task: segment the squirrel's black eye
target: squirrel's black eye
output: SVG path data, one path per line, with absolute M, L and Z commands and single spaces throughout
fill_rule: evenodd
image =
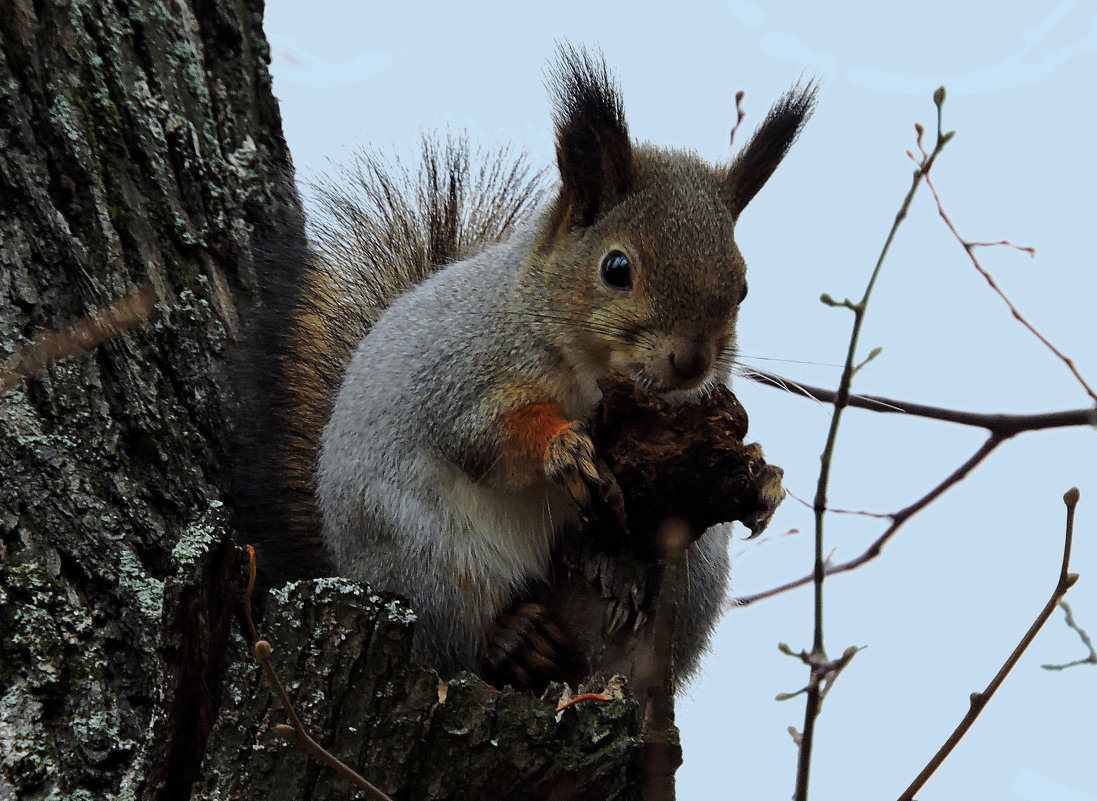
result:
M 632 286 L 632 267 L 629 258 L 621 251 L 613 250 L 606 255 L 601 264 L 601 276 L 606 285 L 614 289 L 623 290 L 630 290 Z
M 748 285 L 744 281 L 738 302 L 741 304 L 745 299 L 748 293 Z

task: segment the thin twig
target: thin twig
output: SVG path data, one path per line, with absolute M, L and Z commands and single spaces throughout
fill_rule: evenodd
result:
M 987 269 L 982 266 L 975 254 L 975 248 L 1003 244 L 1016 249 L 1028 252 L 1030 256 L 1035 256 L 1035 250 L 1031 248 L 1018 247 L 1007 241 L 992 243 L 971 242 L 962 237 L 946 212 L 940 197 L 928 173 L 926 183 L 935 200 L 939 214 L 952 234 L 963 247 L 974 267 L 983 277 L 991 288 L 1007 306 L 1015 319 L 1019 322 L 1064 363 L 1090 397 L 1097 403 L 1097 392 L 1089 385 L 1075 365 L 1074 361 L 1057 348 L 1038 330 L 1025 317 L 999 286 Z
M 575 705 L 589 701 L 595 701 L 603 703 L 607 703 L 614 700 L 610 695 L 603 693 L 597 693 L 590 692 L 586 693 L 582 693 L 560 704 L 556 707 L 555 712 L 558 715 L 567 709 Z
M 892 519 L 895 515 L 887 513 L 878 513 L 861 510 L 854 510 L 829 507 L 825 511 L 830 514 L 835 514 L 866 517 L 877 519 Z M 795 494 L 786 487 L 785 490 L 786 495 L 807 508 L 813 508 L 811 503 Z
M 736 134 L 746 114 L 742 106 L 742 101 L 745 95 L 745 90 L 738 90 L 735 96 L 735 105 L 737 114 L 737 118 L 730 132 L 729 139 L 729 147 L 733 147 Z
M 938 115 L 937 141 L 932 153 L 924 156 L 892 225 L 860 302 L 836 302 L 826 294 L 820 299 L 829 305 L 846 307 L 854 312 L 854 321 L 840 383 L 834 402 L 834 410 L 823 454 L 814 505 L 815 519 L 814 567 L 812 577 L 814 589 L 814 620 L 812 649 L 806 660 L 812 669 L 807 689 L 803 728 L 800 733 L 796 785 L 793 799 L 801 801 L 807 800 L 814 729 L 823 698 L 824 680 L 841 669 L 838 664 L 827 659 L 824 646 L 823 621 L 823 586 L 828 567 L 825 560 L 823 530 L 830 470 L 842 413 L 849 402 L 851 382 L 856 369 L 857 346 L 869 300 L 898 229 L 906 217 L 920 183 L 951 136 L 941 132 L 940 122 L 944 91 L 939 88 L 934 97 Z M 919 124 L 916 128 L 920 149 L 923 130 Z
M 1001 443 L 1020 433 L 1064 427 L 1097 425 L 1097 409 L 1081 409 L 1035 414 L 986 414 L 949 409 L 870 395 L 857 396 L 849 395 L 848 405 L 882 413 L 900 413 L 987 429 L 992 434 L 972 456 L 926 494 L 897 512 L 878 516 L 892 519 L 891 525 L 861 554 L 852 560 L 827 567 L 826 576 L 852 571 L 879 556 L 884 546 L 897 532 L 904 523 L 965 477 Z M 838 396 L 836 391 L 805 385 L 791 385 L 780 376 L 756 370 L 752 380 L 787 392 L 834 404 Z M 738 598 L 736 603 L 740 608 L 812 583 L 813 575 L 808 575 L 767 590 Z M 832 513 L 840 510 L 827 509 Z
M 749 552 L 757 549 L 771 542 L 800 534 L 801 530 L 797 528 L 791 528 L 780 534 L 776 534 L 763 536 L 756 539 L 749 539 L 749 545 L 732 554 L 729 561 L 734 564 Z
M 824 574 L 828 576 L 852 570 L 877 557 L 886 543 L 895 535 L 903 523 L 964 477 L 1006 439 L 1023 432 L 1084 425 L 1097 426 L 1097 407 L 1036 414 L 987 414 L 944 408 L 878 396 L 847 394 L 843 399 L 841 392 L 794 382 L 776 374 L 752 368 L 745 376 L 759 383 L 816 400 L 835 404 L 837 413 L 839 403 L 880 413 L 898 413 L 986 429 L 992 435 L 975 454 L 923 497 L 890 516 L 893 522 L 860 556 L 843 563 L 826 567 Z M 737 600 L 738 606 L 745 606 L 805 585 L 815 579 L 813 574 Z M 1004 240 L 998 243 L 965 242 L 966 249 L 1000 244 L 1017 247 Z M 919 148 L 923 164 L 932 158 L 921 145 L 921 130 L 919 130 Z M 839 303 L 830 299 L 831 304 L 858 310 L 857 305 L 849 301 Z M 946 220 L 955 235 L 955 230 L 945 214 Z M 915 180 L 923 174 L 920 167 Z
M 819 660 L 806 651 L 802 651 L 798 654 L 794 653 L 785 643 L 779 643 L 779 649 L 782 653 L 799 658 L 803 663 L 814 669 L 818 669 L 824 675 L 820 681 L 820 703 L 825 697 L 838 675 L 849 663 L 856 653 L 868 646 L 857 647 L 853 646 L 848 647 L 838 659 L 831 661 L 823 659 Z M 774 700 L 779 702 L 788 700 L 810 692 L 811 683 L 797 691 L 790 693 L 779 693 Z M 800 734 L 797 730 L 795 737 L 799 738 Z
M 323 762 L 356 787 L 362 790 L 370 801 L 393 801 L 390 797 L 325 749 L 307 734 L 283 686 L 271 664 L 272 648 L 268 641 L 257 639 L 254 648 L 255 656 L 261 667 L 268 684 L 279 699 L 291 725 L 278 724 L 273 728 L 283 741 L 294 745 Z M 245 597 L 245 610 L 247 621 L 254 638 L 258 636 L 251 615 L 251 593 L 255 585 L 256 563 L 254 548 L 250 544 L 247 548 L 249 555 L 249 580 L 247 593 Z
M 256 565 L 256 555 L 254 547 L 249 544 L 246 548 L 249 558 L 249 577 L 244 599 L 245 607 L 245 615 L 249 630 L 253 640 L 257 641 L 260 639 L 253 621 L 251 599 L 255 587 L 257 574 Z
M 1073 612 L 1065 600 L 1060 600 L 1059 605 L 1064 611 L 1066 625 L 1077 633 L 1079 637 L 1089 652 L 1087 657 L 1064 664 L 1045 664 L 1040 666 L 1046 670 L 1059 671 L 1079 665 L 1086 664 L 1097 664 L 1097 651 L 1088 633 L 1078 625 L 1073 616 Z
M 1071 552 L 1075 511 L 1080 495 L 1078 488 L 1072 488 L 1062 497 L 1067 508 L 1063 555 L 1058 581 L 1047 603 L 998 672 L 982 692 L 971 693 L 969 709 L 962 720 L 946 741 L 911 784 L 899 797 L 899 801 L 913 801 L 914 797 L 962 739 L 1028 647 L 1068 590 L 1078 580 L 1078 575 L 1069 573 L 1069 563 Z
M 829 576 L 853 570 L 878 557 L 887 543 L 898 531 L 904 523 L 964 478 L 994 450 L 1006 437 L 991 435 L 973 455 L 927 493 L 912 503 L 891 515 L 892 524 L 858 556 L 845 562 L 828 566 L 824 572 Z M 776 596 L 813 582 L 813 575 L 808 575 L 773 588 L 737 599 L 737 606 L 747 606 L 765 599 Z
M 879 413 L 897 413 L 985 429 L 992 432 L 1006 434 L 1084 425 L 1097 426 L 1097 407 L 1035 414 L 981 413 L 945 408 L 871 395 L 851 395 L 846 405 Z M 828 403 L 834 403 L 837 398 L 837 391 L 796 383 L 775 373 L 752 369 L 745 377 L 758 383 L 793 394 Z

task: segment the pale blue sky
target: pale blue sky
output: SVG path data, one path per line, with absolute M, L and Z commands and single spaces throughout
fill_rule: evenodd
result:
M 744 88 L 750 129 L 780 92 L 805 73 L 825 79 L 818 111 L 799 143 L 738 224 L 737 239 L 749 265 L 751 291 L 739 324 L 744 361 L 808 383 L 835 385 L 851 322 L 849 312 L 820 305 L 819 294 L 858 298 L 911 176 L 914 121 L 934 126 L 933 89 L 948 87 L 945 124 L 958 132 L 935 169 L 946 207 L 965 236 L 1037 246 L 1037 259 L 1000 249 L 980 256 L 1029 317 L 1097 382 L 1097 259 L 1094 255 L 1097 5 L 1081 0 L 1000 4 L 930 0 L 914 5 L 873 2 L 756 4 L 740 0 L 666 5 L 556 2 L 533 8 L 511 3 L 384 4 L 272 1 L 267 16 L 277 94 L 299 174 L 306 179 L 368 142 L 412 154 L 421 128 L 464 127 L 481 141 L 518 143 L 540 163 L 551 164 L 551 124 L 542 75 L 557 38 L 600 45 L 620 78 L 633 136 L 725 158 L 735 91 Z M 1074 484 L 1082 489 L 1072 569 L 1083 576 L 1069 596 L 1079 621 L 1097 635 L 1097 479 L 1093 430 L 1030 433 L 1002 447 L 978 472 L 908 524 L 877 562 L 827 583 L 827 648 L 867 645 L 829 694 L 817 733 L 812 798 L 846 800 L 896 798 L 962 716 L 969 693 L 982 688 L 1041 608 L 1056 580 L 1064 517 L 1061 494 Z M 863 351 L 883 345 L 883 354 L 859 375 L 854 390 L 965 409 L 1019 412 L 1081 407 L 1087 399 L 1063 366 L 1018 326 L 966 260 L 925 193 L 920 195 L 880 280 L 862 339 Z M 810 591 L 803 590 L 727 615 L 702 677 L 678 707 L 686 760 L 679 774 L 679 798 L 786 799 L 792 791 L 796 754 L 786 729 L 802 724 L 802 700 L 774 703 L 773 696 L 803 686 L 803 666 L 776 651 L 781 640 L 797 649 L 810 645 Z M 963 798 L 1082 801 L 1097 800 L 1097 668 L 1047 673 L 1038 665 L 1082 657 L 1082 646 L 1057 613 L 952 758 L 919 796 L 922 800 Z M 849 412 L 839 437 L 832 506 L 891 512 L 922 494 L 976 449 L 983 434 L 938 423 Z M 785 467 L 788 487 L 803 498 L 812 496 L 830 408 L 740 381 L 735 385 L 770 460 Z M 770 530 L 804 532 L 756 546 L 736 539 L 733 592 L 745 595 L 810 571 L 810 512 L 790 499 Z M 879 521 L 832 515 L 827 536 L 839 559 L 854 557 L 882 528 Z

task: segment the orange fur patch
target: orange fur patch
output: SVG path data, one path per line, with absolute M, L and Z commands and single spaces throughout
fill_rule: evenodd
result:
M 567 427 L 569 423 L 564 417 L 559 405 L 554 402 L 539 402 L 522 406 L 507 415 L 505 422 L 510 447 L 528 459 L 543 462 L 548 445 L 560 430 Z

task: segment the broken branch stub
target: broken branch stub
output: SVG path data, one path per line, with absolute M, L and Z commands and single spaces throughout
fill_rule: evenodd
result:
M 651 689 L 667 678 L 665 665 L 656 664 L 660 636 L 651 622 L 662 614 L 657 610 L 678 599 L 661 597 L 667 569 L 677 558 L 665 548 L 667 531 L 686 532 L 677 538 L 682 549 L 715 524 L 740 520 L 756 534 L 765 528 L 784 495 L 782 469 L 766 464 L 760 446 L 743 444 L 749 423 L 745 412 L 731 391 L 721 387 L 697 403 L 672 404 L 636 388 L 627 378 L 601 383 L 604 399 L 588 423 L 605 487 L 595 497 L 577 532 L 563 538 L 555 554 L 551 583 L 542 600 L 567 634 L 578 660 L 565 680 L 582 688 L 596 688 L 615 674 L 628 678 L 643 717 Z

